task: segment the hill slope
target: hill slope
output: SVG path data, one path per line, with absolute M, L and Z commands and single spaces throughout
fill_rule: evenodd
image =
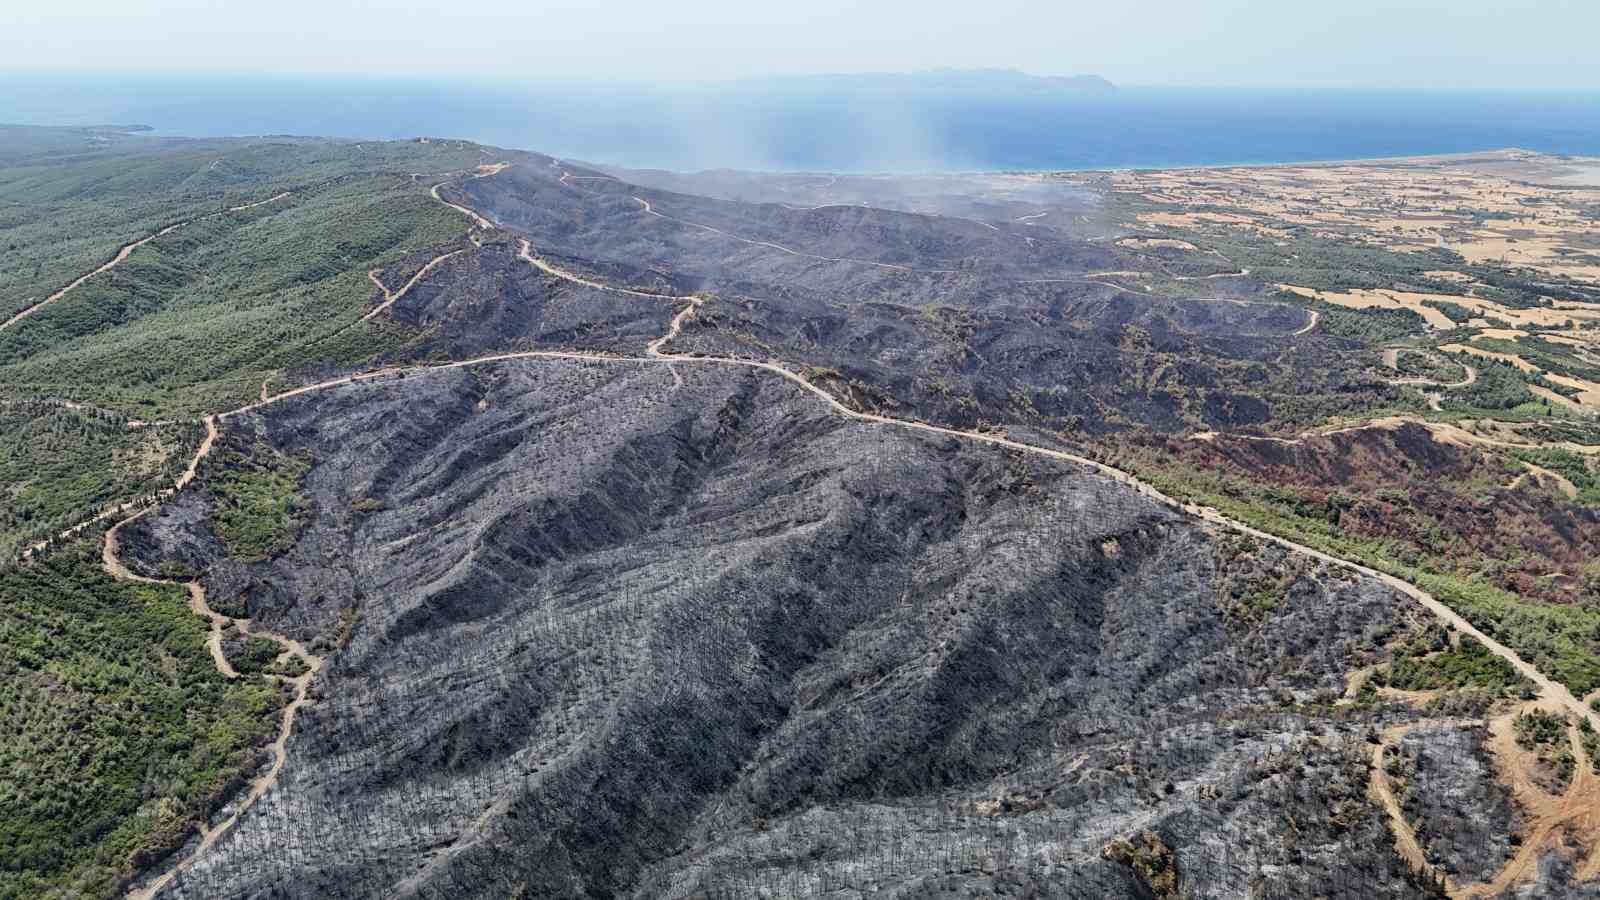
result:
M 0 325 L 0 469 L 7 477 L 0 543 L 36 546 L 0 574 L 1 726 L 28 739 L 29 789 L 0 794 L 0 822 L 20 822 L 0 892 L 151 896 L 977 895 L 1406 896 L 1586 880 L 1600 864 L 1550 838 L 1568 832 L 1587 847 L 1595 716 L 1578 699 L 1600 683 L 1592 566 L 1596 437 L 1582 386 L 1591 373 L 1583 301 L 1542 302 L 1582 261 L 1553 253 L 1550 274 L 1456 263 L 1433 246 L 1408 250 L 1163 209 L 1194 173 L 1156 175 L 1158 188 L 1130 197 L 1115 176 L 849 181 L 838 190 L 897 207 L 735 200 L 836 187 L 722 174 L 628 180 L 551 158 L 454 142 L 172 141 L 71 130 L 5 152 L 20 257 L 41 273 L 24 315 Z M 1168 501 L 1128 472 L 1223 512 Z M 1538 334 L 1493 328 L 1473 313 L 1510 317 Z M 1412 289 L 1472 283 L 1448 303 Z M 1254 191 L 1323 176 L 1268 174 Z M 1232 204 L 1281 209 L 1233 186 Z M 71 790 L 86 759 L 97 790 Z
M 297 732 L 279 785 L 237 829 L 182 875 L 168 895 L 422 896 L 746 894 L 763 887 L 783 893 L 1044 890 L 1087 896 L 1136 894 L 1136 874 L 1101 851 L 1121 834 L 1154 828 L 1189 872 L 1205 873 L 1230 843 L 1282 855 L 1274 820 L 1358 801 L 1365 788 L 1358 721 L 1330 727 L 1284 707 L 1282 697 L 1339 694 L 1346 672 L 1399 617 L 1395 595 L 1376 584 L 1306 569 L 1285 584 L 1281 604 L 1254 623 L 1231 617 L 1219 601 L 1229 580 L 1278 569 L 1276 551 L 1237 551 L 1123 487 L 1066 465 L 835 418 L 812 397 L 768 374 L 522 360 L 355 384 L 290 400 L 229 422 L 228 441 L 315 460 L 301 487 L 309 513 L 291 546 L 267 563 L 237 563 L 214 534 L 218 499 L 201 487 L 135 524 L 124 542 L 149 572 L 173 562 L 204 573 L 213 604 L 246 603 L 254 622 L 310 640 L 358 618 Z M 1285 893 L 1332 883 L 1334 896 L 1412 895 L 1371 809 L 1274 882 Z M 1290 784 L 1255 781 L 1266 747 L 1305 749 L 1311 769 Z M 1243 887 L 1221 866 L 1195 882 L 1220 896 Z M 1200 798 L 1218 782 L 1234 793 L 1222 807 Z

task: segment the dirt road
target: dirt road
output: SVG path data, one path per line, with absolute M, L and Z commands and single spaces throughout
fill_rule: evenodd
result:
M 701 297 L 656 294 L 611 286 L 572 275 L 537 258 L 524 240 L 520 256 L 543 272 L 595 289 L 651 299 L 686 303 L 663 335 L 650 343 L 642 357 L 620 357 L 588 352 L 560 351 L 530 351 L 503 353 L 432 365 L 417 365 L 356 374 L 287 390 L 206 419 L 207 436 L 183 475 L 161 497 L 169 496 L 189 483 L 214 442 L 219 422 L 287 399 L 358 382 L 515 360 L 562 359 L 617 365 L 701 365 L 756 369 L 780 377 L 809 393 L 835 413 L 849 419 L 986 444 L 1066 462 L 1093 471 L 1167 507 L 1217 527 L 1241 533 L 1314 558 L 1326 564 L 1372 578 L 1413 599 L 1441 621 L 1473 637 L 1536 685 L 1542 701 L 1600 727 L 1600 718 L 1566 688 L 1552 681 L 1508 648 L 1488 636 L 1431 595 L 1395 577 L 1235 521 L 1215 509 L 1188 504 L 1168 496 L 1126 472 L 1090 458 L 1060 450 L 1032 445 L 1004 437 L 857 411 L 778 362 L 715 356 L 674 355 L 665 348 L 700 307 Z M 156 881 L 131 895 L 146 899 L 211 846 L 275 781 L 282 767 L 296 712 L 305 704 L 310 683 L 323 661 L 287 638 L 267 632 L 251 631 L 281 644 L 287 653 L 306 662 L 307 673 L 291 682 L 296 687 L 296 699 L 285 708 L 271 766 L 253 781 L 251 790 L 229 818 L 206 831 L 199 847 Z M 117 532 L 144 512 L 140 509 L 108 530 L 103 552 L 106 569 L 113 577 L 160 583 L 131 573 L 117 558 Z M 203 589 L 187 586 L 196 612 L 210 619 L 216 634 L 220 617 L 205 604 Z M 493 227 L 478 213 L 439 198 L 437 184 L 430 193 L 485 228 Z M 217 659 L 219 671 L 229 675 L 226 659 Z
M 1413 727 L 1438 724 L 1434 722 L 1421 722 L 1391 726 L 1382 732 L 1378 743 L 1373 748 L 1370 762 L 1369 795 L 1386 813 L 1398 853 L 1415 871 L 1432 875 L 1436 873 L 1435 867 L 1431 865 L 1410 824 L 1404 817 L 1401 807 L 1394 793 L 1385 768 L 1385 756 L 1388 749 L 1397 745 L 1399 740 Z
M 815 396 L 837 414 L 852 419 L 984 443 L 1076 464 L 1124 485 L 1164 505 L 1211 524 L 1257 538 L 1312 557 L 1331 566 L 1353 571 L 1377 580 L 1416 601 L 1441 621 L 1476 639 L 1536 685 L 1544 701 L 1600 726 L 1600 719 L 1564 687 L 1552 681 L 1505 646 L 1484 633 L 1429 594 L 1398 578 L 1232 520 L 1215 509 L 1187 504 L 1170 497 L 1121 470 L 1077 454 L 1023 443 L 995 435 L 971 432 L 853 410 L 801 376 L 776 363 L 726 357 L 682 356 L 669 353 L 665 347 L 700 306 L 700 297 L 676 297 L 688 305 L 675 316 L 667 332 L 650 344 L 645 357 L 619 357 L 593 353 L 561 351 L 529 351 L 499 354 L 441 364 L 416 366 L 352 375 L 290 390 L 217 416 L 221 420 L 286 399 L 347 384 L 411 373 L 467 367 L 511 360 L 560 359 L 627 365 L 684 364 L 739 367 L 763 370 L 783 378 Z M 586 286 L 657 299 L 664 296 L 613 288 L 583 279 Z M 1405 846 L 1404 832 L 1396 831 L 1402 853 L 1421 854 L 1420 848 Z M 286 716 L 282 740 L 292 726 L 292 709 Z M 553 267 L 540 267 L 554 275 L 561 272 Z M 282 766 L 281 756 L 270 777 Z
M 431 271 L 446 260 L 466 251 L 462 249 L 436 256 L 415 273 L 399 290 L 392 293 L 378 277 L 382 270 L 376 269 L 368 271 L 368 279 L 377 286 L 384 296 L 385 300 L 362 317 L 360 321 L 369 321 L 384 312 L 405 295 Z
M 1577 726 L 1567 725 L 1568 749 L 1575 761 L 1572 779 L 1560 796 L 1551 794 L 1533 782 L 1528 773 L 1536 763 L 1534 754 L 1516 745 L 1514 734 L 1515 713 L 1538 706 L 1557 713 L 1563 712 L 1542 702 L 1530 703 L 1491 722 L 1491 747 L 1503 780 L 1509 784 L 1522 815 L 1528 820 L 1513 858 L 1488 882 L 1452 889 L 1451 896 L 1461 898 L 1500 896 L 1509 888 L 1535 874 L 1540 859 L 1553 835 L 1565 830 L 1581 846 L 1590 848 L 1576 875 L 1581 882 L 1593 878 L 1600 867 L 1600 848 L 1597 815 L 1600 811 L 1600 777 L 1595 774 L 1583 746 Z
M 155 239 L 166 235 L 195 221 L 211 218 L 230 212 L 242 211 L 271 203 L 289 196 L 291 192 L 285 191 L 264 200 L 229 208 L 224 211 L 169 225 L 143 238 L 123 246 L 112 259 L 93 270 L 79 277 L 67 285 L 44 299 L 21 310 L 0 324 L 0 332 L 7 329 L 67 295 L 87 281 L 125 262 L 133 251 Z
M 1443 382 L 1424 377 L 1402 377 L 1389 379 L 1389 383 L 1399 385 L 1429 386 L 1450 389 L 1466 387 L 1476 383 L 1478 371 L 1473 367 L 1464 363 L 1457 362 L 1462 368 L 1464 372 L 1462 379 L 1455 382 Z M 1388 368 L 1397 370 L 1399 366 L 1399 357 L 1402 352 L 1423 352 L 1423 355 L 1433 355 L 1423 351 L 1417 351 L 1412 348 L 1387 348 L 1382 353 L 1382 363 Z
M 487 231 L 494 229 L 494 224 L 474 211 L 464 206 L 446 200 L 439 194 L 439 188 L 449 181 L 443 181 L 434 185 L 430 190 L 431 196 L 437 201 L 459 212 L 468 217 L 481 229 Z
M 213 846 L 261 796 L 274 785 L 286 761 L 287 745 L 298 711 L 309 702 L 309 685 L 323 664 L 322 658 L 306 650 L 298 641 L 255 626 L 249 619 L 234 619 L 209 608 L 203 586 L 198 582 L 154 578 L 133 573 L 120 559 L 120 530 L 157 507 L 148 506 L 122 519 L 106 531 L 102 545 L 102 568 L 113 579 L 149 584 L 182 585 L 189 594 L 191 611 L 210 622 L 207 645 L 218 673 L 231 680 L 242 677 L 228 659 L 222 645 L 223 633 L 231 625 L 248 635 L 273 641 L 283 649 L 279 656 L 290 656 L 301 661 L 305 668 L 302 674 L 293 678 L 274 675 L 263 676 L 290 685 L 295 695 L 282 711 L 276 736 L 267 749 L 272 758 L 271 763 L 254 777 L 245 796 L 232 806 L 232 812 L 220 822 L 203 824 L 200 828 L 201 841 L 189 855 L 181 859 L 155 879 L 130 891 L 128 897 L 134 900 L 147 900 Z M 209 455 L 217 435 L 216 417 L 207 417 L 207 435 L 188 465 L 166 495 L 175 493 L 192 481 L 201 462 Z
M 1295 438 L 1289 438 L 1233 432 L 1202 431 L 1189 435 L 1189 439 L 1211 441 L 1223 436 L 1233 439 L 1276 443 L 1286 445 L 1300 445 L 1312 439 L 1372 429 L 1393 430 L 1403 425 L 1414 424 L 1428 429 L 1436 441 L 1464 447 L 1476 445 L 1489 448 L 1519 450 L 1542 449 L 1561 449 L 1584 455 L 1600 454 L 1600 445 L 1577 444 L 1569 441 L 1529 442 L 1514 442 L 1486 436 L 1451 423 L 1431 421 L 1415 416 L 1405 415 L 1378 418 L 1352 425 L 1303 432 Z

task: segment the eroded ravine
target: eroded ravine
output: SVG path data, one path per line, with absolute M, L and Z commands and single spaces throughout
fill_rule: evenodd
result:
M 1537 686 L 1541 699 L 1600 727 L 1600 718 L 1562 686 L 1552 681 L 1505 646 L 1491 638 L 1428 593 L 1391 575 L 1240 523 L 1211 508 L 1184 503 L 1108 464 L 1069 452 L 1015 441 L 998 435 L 968 431 L 854 410 L 821 388 L 779 363 L 730 357 L 679 355 L 665 349 L 699 308 L 703 298 L 657 294 L 615 287 L 568 273 L 539 259 L 525 240 L 518 255 L 543 272 L 592 288 L 645 298 L 687 304 L 674 317 L 665 333 L 647 345 L 645 356 L 623 357 L 577 351 L 527 351 L 503 353 L 444 363 L 407 366 L 355 374 L 286 390 L 206 419 L 208 435 L 183 475 L 157 498 L 158 503 L 186 485 L 213 444 L 219 421 L 292 398 L 349 384 L 439 369 L 453 369 L 513 360 L 554 359 L 630 365 L 693 364 L 757 369 L 776 375 L 812 394 L 832 411 L 846 418 L 988 444 L 1087 468 L 1165 506 L 1219 527 L 1242 533 L 1374 579 L 1417 601 L 1440 621 L 1476 639 Z M 283 711 L 277 738 L 271 746 L 273 762 L 251 782 L 251 788 L 226 819 L 203 830 L 198 846 L 159 877 L 129 896 L 147 899 L 212 847 L 253 804 L 275 784 L 286 760 L 287 746 L 298 710 L 308 702 L 309 686 L 324 662 L 289 638 L 253 628 L 246 620 L 228 620 L 208 608 L 200 585 L 184 583 L 197 613 L 210 620 L 215 635 L 222 621 L 232 621 L 248 633 L 274 641 L 307 666 L 303 675 L 288 680 L 296 695 Z M 107 572 L 116 578 L 150 583 L 181 584 L 132 574 L 118 559 L 117 532 L 154 506 L 149 506 L 124 518 L 107 531 L 103 553 Z M 467 215 L 481 229 L 494 227 L 485 217 L 468 208 L 442 199 L 437 184 L 429 191 L 438 201 Z M 485 166 L 477 177 L 488 177 L 505 166 Z M 226 659 L 217 659 L 219 672 L 231 677 Z M 1396 840 L 1404 841 L 1403 831 L 1396 825 Z

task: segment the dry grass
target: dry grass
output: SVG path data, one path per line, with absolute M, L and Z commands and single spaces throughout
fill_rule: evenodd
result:
M 1269 235 L 1284 235 L 1288 227 L 1307 227 L 1325 235 L 1405 251 L 1446 246 L 1472 262 L 1527 268 L 1586 281 L 1600 281 L 1600 264 L 1582 259 L 1594 229 L 1582 206 L 1600 199 L 1600 186 L 1562 183 L 1558 188 L 1518 180 L 1532 173 L 1554 174 L 1560 166 L 1547 158 L 1519 151 L 1472 158 L 1311 166 L 1127 172 L 1112 175 L 1113 187 L 1173 209 L 1142 214 L 1139 220 L 1147 225 L 1190 228 L 1242 228 Z M 1437 272 L 1428 274 L 1467 285 L 1472 280 L 1461 273 Z

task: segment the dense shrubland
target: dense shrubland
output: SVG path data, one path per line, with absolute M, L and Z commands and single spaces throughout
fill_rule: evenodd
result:
M 274 684 L 253 677 L 230 682 L 218 674 L 204 644 L 206 625 L 189 610 L 183 588 L 114 582 L 98 568 L 98 544 L 84 540 L 29 566 L 0 569 L 0 734 L 0 770 L 8 774 L 0 783 L 0 897 L 115 896 L 122 880 L 183 842 L 195 822 L 211 810 L 254 765 L 281 699 Z

